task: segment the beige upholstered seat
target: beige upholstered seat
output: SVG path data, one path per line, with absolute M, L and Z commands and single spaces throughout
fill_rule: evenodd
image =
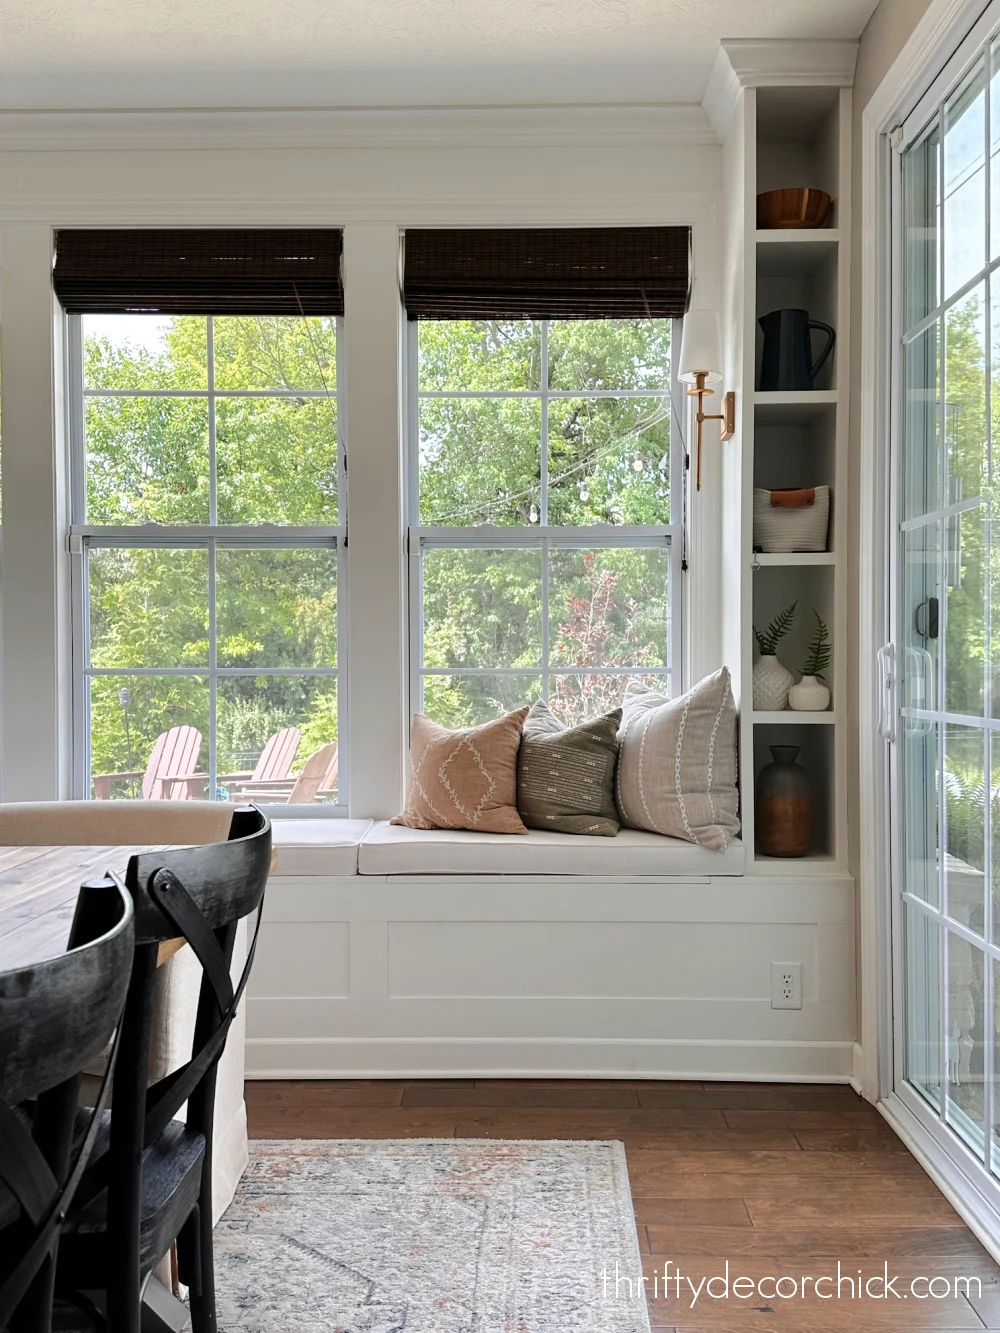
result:
M 0 846 L 105 845 L 200 845 L 225 840 L 228 836 L 234 808 L 226 803 L 201 801 L 124 800 L 100 802 L 82 801 L 19 803 L 0 803 Z

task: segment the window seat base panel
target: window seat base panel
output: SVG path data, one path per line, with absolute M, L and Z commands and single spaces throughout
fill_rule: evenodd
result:
M 689 1078 L 848 1081 L 856 1032 L 855 991 L 854 881 L 845 874 L 791 876 L 672 879 L 528 875 L 356 875 L 345 878 L 272 876 L 248 1002 L 247 1074 L 257 1078 L 496 1077 Z M 771 965 L 775 962 L 802 963 L 803 1009 L 771 1009 Z

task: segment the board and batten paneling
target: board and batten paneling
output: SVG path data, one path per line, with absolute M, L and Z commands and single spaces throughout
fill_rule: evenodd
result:
M 247 1069 L 250 1077 L 530 1076 L 752 1078 L 845 1081 L 851 1076 L 855 1021 L 853 880 L 835 872 L 821 879 L 813 873 L 801 878 L 627 881 L 561 877 L 358 877 L 339 879 L 276 877 L 271 881 L 248 1003 Z M 804 990 L 802 1010 L 773 1010 L 770 1001 L 771 962 L 802 961 Z

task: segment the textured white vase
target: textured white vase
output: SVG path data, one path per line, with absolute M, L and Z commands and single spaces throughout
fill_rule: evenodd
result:
M 797 711 L 826 711 L 830 701 L 830 692 L 827 686 L 818 681 L 816 677 L 805 675 L 798 684 L 792 686 L 788 693 L 788 704 L 791 709 Z
M 788 706 L 789 691 L 795 678 L 780 662 L 775 655 L 761 655 L 753 668 L 752 685 L 753 706 L 755 711 L 784 711 Z

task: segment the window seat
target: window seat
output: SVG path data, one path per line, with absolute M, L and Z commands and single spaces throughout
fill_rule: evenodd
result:
M 412 830 L 383 821 L 330 819 L 274 820 L 275 874 L 287 876 L 492 875 L 571 875 L 611 877 L 646 877 L 739 876 L 745 872 L 745 849 L 737 840 L 721 855 L 691 843 L 646 832 L 623 830 L 614 838 L 578 836 L 532 829 L 526 836 L 443 830 Z
M 614 838 L 531 830 L 526 836 L 443 830 L 414 830 L 377 821 L 365 835 L 360 848 L 359 873 L 365 875 L 535 874 L 600 876 L 604 877 L 740 875 L 745 871 L 744 847 L 737 842 L 721 855 L 684 841 L 641 831 L 623 830 Z
M 277 818 L 272 821 L 272 843 L 274 851 L 274 874 L 285 876 L 353 876 L 358 874 L 358 855 L 361 842 L 373 823 L 367 819 L 313 818 L 305 819 Z

